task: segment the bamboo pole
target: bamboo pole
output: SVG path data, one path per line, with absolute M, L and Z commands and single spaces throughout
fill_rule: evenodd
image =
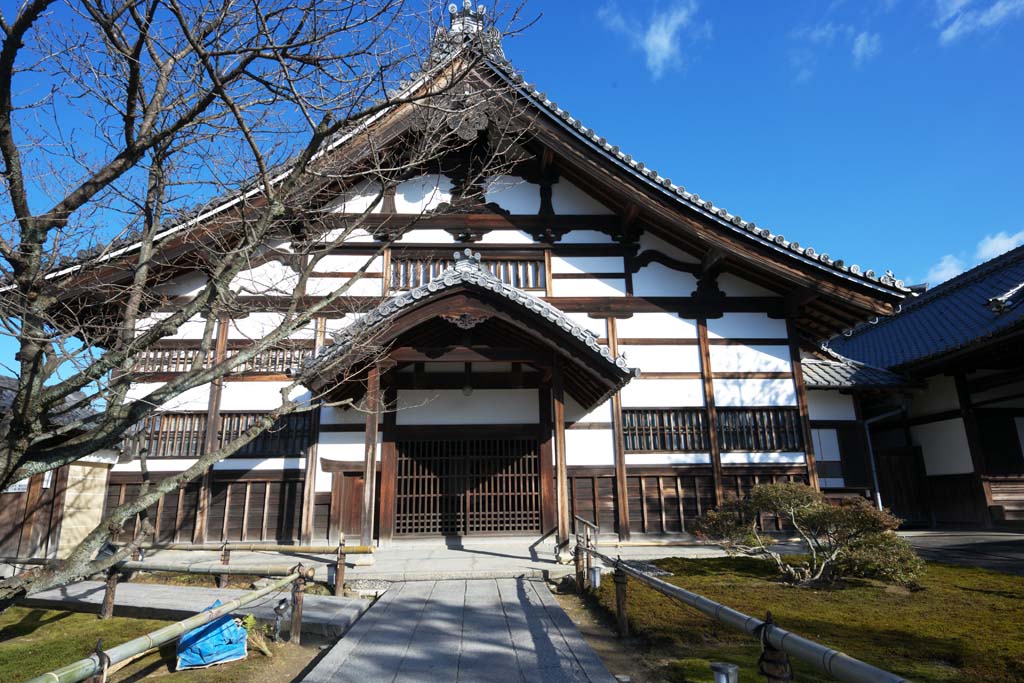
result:
M 175 640 L 195 628 L 211 622 L 267 595 L 284 588 L 294 581 L 308 575 L 308 570 L 302 574 L 297 570 L 263 589 L 254 591 L 214 609 L 202 612 L 192 617 L 157 630 L 104 651 L 103 656 L 108 666 L 112 666 L 139 653 Z M 94 654 L 89 657 L 30 679 L 24 683 L 76 683 L 101 671 L 103 664 L 100 655 Z
M 113 566 L 117 569 L 123 571 L 158 571 L 213 575 L 256 575 L 265 577 L 286 576 L 294 572 L 294 565 L 274 564 L 228 565 L 211 564 L 207 565 L 194 563 L 146 560 L 148 561 L 121 561 Z
M 235 552 L 239 551 L 293 553 L 336 554 L 337 545 L 296 545 L 253 543 L 233 543 L 219 543 L 202 544 L 180 543 L 157 544 L 153 543 L 142 543 L 137 546 L 144 549 L 163 550 L 214 551 L 223 552 L 226 548 Z M 345 550 L 347 554 L 373 554 L 375 550 L 374 546 L 356 545 L 346 545 Z

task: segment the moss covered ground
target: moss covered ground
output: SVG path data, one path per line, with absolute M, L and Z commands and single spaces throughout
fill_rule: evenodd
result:
M 665 580 L 762 619 L 769 608 L 778 625 L 920 683 L 1024 681 L 1024 578 L 980 569 L 929 563 L 919 592 L 868 581 L 852 581 L 828 590 L 789 587 L 779 582 L 769 564 L 748 558 L 674 559 L 657 560 L 655 564 L 675 574 Z M 740 664 L 744 683 L 765 680 L 757 676 L 758 644 L 750 638 L 632 580 L 627 584 L 630 625 L 642 646 L 638 656 L 658 663 L 650 679 L 677 682 L 712 681 L 708 663 L 720 660 Z M 614 607 L 614 585 L 606 579 L 590 604 L 607 619 Z M 832 679 L 794 662 L 797 681 L 826 681 Z

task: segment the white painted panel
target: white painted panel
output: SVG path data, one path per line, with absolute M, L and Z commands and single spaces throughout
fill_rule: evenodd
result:
M 512 214 L 537 215 L 540 209 L 540 185 L 529 183 L 519 177 L 506 175 L 488 177 L 484 185 L 484 194 L 485 202 L 493 202 Z
M 622 273 L 624 269 L 624 260 L 620 257 L 571 257 L 551 256 L 551 270 L 553 274 L 580 273 Z
M 396 242 L 399 243 L 429 243 L 454 244 L 456 241 L 455 237 L 446 231 L 441 229 L 435 229 L 422 228 L 418 229 L 411 229 L 400 237 Z
M 245 317 L 232 320 L 229 327 L 229 339 L 240 339 L 259 340 L 277 328 L 283 322 L 283 314 L 271 312 L 254 312 Z M 314 326 L 312 322 L 307 325 L 291 336 L 294 338 L 314 338 Z
M 397 425 L 474 424 L 533 424 L 539 421 L 539 397 L 536 389 L 479 389 L 467 397 L 459 390 L 399 390 L 398 400 Z
M 910 427 L 913 444 L 921 446 L 926 472 L 930 476 L 971 473 L 973 469 L 965 428 L 961 417 L 948 420 Z
M 700 263 L 701 259 L 688 253 L 677 247 L 647 232 L 643 232 L 639 239 L 639 249 L 640 253 L 648 250 L 657 252 L 676 260 L 686 263 Z
M 784 339 L 788 338 L 785 320 L 769 318 L 766 313 L 724 313 L 722 318 L 707 320 L 709 338 L 777 338 Z
M 199 271 L 195 271 L 173 278 L 166 282 L 153 287 L 153 291 L 158 294 L 170 297 L 192 297 L 199 293 L 205 286 L 209 279 L 207 275 Z
M 342 193 L 328 204 L 326 209 L 336 213 L 362 213 L 370 209 L 370 213 L 379 213 L 381 209 L 381 185 L 365 180 L 356 184 L 348 190 Z
M 611 403 L 610 399 L 599 405 L 589 412 L 585 411 L 571 396 L 567 395 L 565 399 L 565 420 L 569 423 L 610 423 L 612 420 Z
M 763 452 L 733 453 L 721 453 L 721 461 L 723 465 L 769 464 L 805 464 L 805 454 L 801 452 Z
M 333 273 L 357 271 L 369 262 L 366 272 L 378 273 L 382 272 L 383 264 L 383 257 L 366 254 L 356 254 L 337 253 L 325 255 L 314 265 L 313 272 L 329 272 Z
M 619 345 L 619 351 L 625 355 L 630 367 L 638 367 L 644 372 L 701 372 L 701 365 L 699 348 L 695 345 Z
M 605 338 L 607 334 L 607 321 L 603 318 L 596 319 L 591 317 L 586 313 L 565 313 L 566 317 L 582 328 L 591 331 L 597 338 Z
M 955 410 L 960 407 L 955 385 L 954 377 L 940 376 L 933 376 L 926 380 L 927 386 L 924 391 L 915 392 L 910 410 L 910 416 L 921 416 L 949 410 Z
M 831 462 L 838 462 L 842 461 L 837 430 L 833 428 L 827 428 L 825 429 L 812 429 L 812 438 L 814 446 L 815 458 L 820 461 Z
M 853 396 L 842 394 L 837 391 L 821 390 L 808 390 L 807 396 L 809 419 L 814 420 L 856 420 L 856 415 Z
M 346 235 L 347 228 L 340 228 L 324 232 L 323 243 L 332 243 L 344 237 L 343 244 L 355 243 L 367 243 L 376 241 L 375 236 L 363 228 L 353 228 L 350 233 Z
M 320 424 L 365 424 L 366 417 L 366 413 L 351 407 L 346 409 L 342 407 L 332 406 L 327 406 L 320 409 Z
M 790 372 L 792 369 L 790 357 L 790 350 L 788 346 L 778 346 L 717 345 L 709 347 L 712 372 Z
M 232 458 L 215 463 L 213 469 L 221 471 L 277 471 L 293 469 L 305 470 L 305 458 L 264 458 L 260 459 L 252 458 Z
M 678 271 L 659 263 L 652 263 L 640 269 L 633 277 L 633 291 L 636 296 L 648 296 L 689 297 L 696 291 L 697 279 L 691 274 Z
M 574 230 L 565 234 L 559 242 L 563 244 L 610 244 L 615 241 L 608 235 L 599 231 L 585 230 Z
M 589 278 L 587 279 L 556 279 L 552 281 L 552 296 L 557 297 L 620 297 L 625 296 L 625 279 L 602 279 Z
M 396 187 L 395 202 L 396 212 L 403 213 L 416 214 L 433 209 L 442 203 L 450 203 L 452 198 L 452 181 L 444 175 L 430 174 L 410 179 L 402 182 Z
M 189 411 L 206 412 L 209 405 L 209 384 L 189 389 L 159 406 L 162 411 Z M 150 393 L 164 385 L 163 381 L 153 383 L 132 383 L 126 395 L 127 401 L 145 400 Z
M 365 462 L 365 443 L 364 432 L 320 432 L 318 440 L 317 451 L 319 459 L 348 462 Z M 378 443 L 377 460 L 380 461 L 380 446 L 382 435 L 378 434 Z
M 648 338 L 652 339 L 671 338 L 696 339 L 698 335 L 696 321 L 681 318 L 675 314 L 664 312 L 652 312 L 650 313 L 634 313 L 630 318 L 616 319 L 617 334 L 619 338 Z
M 353 282 L 345 292 L 344 296 L 358 296 L 381 297 L 383 293 L 383 278 L 377 277 L 360 277 Z M 310 277 L 307 282 L 307 295 L 314 296 L 326 296 L 339 290 L 349 282 L 351 278 L 322 278 Z
M 204 334 L 206 320 L 200 316 L 197 315 L 184 323 L 174 332 L 163 337 L 163 339 L 202 339 Z M 137 330 L 139 334 L 148 331 L 161 322 L 173 314 L 170 312 L 156 312 L 146 316 L 141 316 L 137 325 Z
M 269 381 L 265 382 L 227 382 L 223 383 L 221 411 L 266 411 L 275 409 L 281 405 L 281 389 L 288 386 L 288 382 Z M 292 398 L 299 399 L 306 391 L 301 388 L 294 388 L 292 392 Z
M 531 235 L 523 231 L 515 230 L 494 230 L 482 236 L 478 244 L 534 244 L 535 240 Z
M 641 378 L 633 380 L 620 391 L 623 407 L 681 407 L 704 406 L 703 391 L 703 381 L 698 379 L 645 379 Z
M 561 215 L 605 215 L 613 213 L 610 209 L 599 202 L 565 179 L 561 179 L 552 186 L 552 205 L 555 213 Z
M 195 458 L 147 458 L 147 469 L 151 472 L 180 472 L 187 469 L 196 463 L 199 460 Z M 141 472 L 141 461 L 137 459 L 123 463 L 119 462 L 112 467 L 111 471 L 115 473 L 137 473 Z
M 584 429 L 570 429 L 565 431 L 567 457 L 566 462 L 568 466 L 614 466 L 614 440 L 612 430 Z
M 314 493 L 328 493 L 332 491 L 333 478 L 333 474 L 325 471 L 320 465 L 321 461 L 317 456 L 314 466 Z
M 713 379 L 715 402 L 718 407 L 788 406 L 795 406 L 797 402 L 794 382 L 790 379 Z
M 710 455 L 706 453 L 641 453 L 632 454 L 626 453 L 625 458 L 627 466 L 681 465 L 694 465 L 711 464 Z
M 251 296 L 271 295 L 282 296 L 290 295 L 298 282 L 298 273 L 290 267 L 276 261 L 269 261 L 250 269 L 242 271 L 232 280 L 230 285 L 231 291 Z
M 779 296 L 779 294 L 760 286 L 745 280 L 731 273 L 724 273 L 718 276 L 718 283 L 720 290 L 728 296 L 747 297 L 768 297 Z

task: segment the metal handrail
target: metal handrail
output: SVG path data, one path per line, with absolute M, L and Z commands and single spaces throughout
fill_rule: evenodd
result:
M 841 681 L 852 683 L 908 683 L 907 679 L 873 666 L 786 630 L 774 624 L 747 615 L 697 594 L 651 576 L 618 559 L 614 559 L 591 548 L 583 548 L 585 552 L 596 557 L 653 589 L 667 596 L 678 600 L 716 620 L 765 641 L 773 647 L 790 655 Z
M 103 671 L 104 667 L 113 665 L 146 651 L 177 639 L 192 629 L 215 620 L 286 586 L 299 579 L 305 579 L 309 573 L 304 570 L 296 570 L 267 587 L 254 591 L 214 609 L 202 612 L 192 617 L 149 633 L 104 651 L 92 654 L 89 657 L 30 679 L 24 683 L 76 683 Z

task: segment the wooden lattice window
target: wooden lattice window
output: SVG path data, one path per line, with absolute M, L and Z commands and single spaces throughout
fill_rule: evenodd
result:
M 299 412 L 279 418 L 271 427 L 233 454 L 238 457 L 292 457 L 303 456 L 312 439 L 312 412 Z M 225 444 L 236 438 L 264 415 L 260 413 L 222 413 L 219 434 L 219 443 Z
M 155 373 L 160 374 L 185 372 L 191 369 L 194 362 L 200 354 L 200 350 L 193 348 L 158 348 L 144 350 L 136 356 L 134 370 L 138 373 Z M 213 352 L 209 351 L 205 356 L 202 363 L 202 367 L 208 367 L 212 364 Z
M 233 373 L 260 374 L 281 374 L 300 369 L 304 361 L 312 356 L 314 351 L 312 348 L 272 348 L 261 351 L 248 360 L 233 369 Z M 231 350 L 227 352 L 230 357 L 240 351 Z
M 802 425 L 798 408 L 790 407 L 773 407 L 769 408 L 718 408 L 718 427 L 720 451 L 755 452 L 799 452 L 805 450 Z
M 512 256 L 485 254 L 482 259 L 482 265 L 504 283 L 520 289 L 542 291 L 546 289 L 547 270 L 544 258 L 541 254 Z M 393 255 L 390 264 L 390 285 L 392 290 L 406 290 L 426 284 L 454 264 L 453 259 L 428 255 L 420 256 L 404 255 Z
M 207 413 L 154 413 L 144 420 L 134 434 L 138 447 L 145 450 L 147 457 L 198 457 L 205 452 L 205 437 L 207 421 Z
M 312 346 L 295 346 L 291 347 L 266 349 L 257 353 L 251 358 L 232 369 L 232 374 L 285 374 L 290 370 L 297 370 L 313 353 Z M 134 369 L 136 373 L 168 374 L 186 372 L 190 370 L 195 359 L 200 355 L 200 350 L 193 348 L 159 348 L 147 350 L 138 354 Z M 204 368 L 212 366 L 214 355 L 212 351 L 207 353 L 202 364 Z M 228 357 L 241 353 L 241 349 L 230 349 L 227 353 Z
M 703 408 L 677 408 L 661 409 L 642 408 L 622 410 L 624 443 L 626 452 L 640 453 L 647 452 L 707 452 L 709 448 L 706 413 Z

